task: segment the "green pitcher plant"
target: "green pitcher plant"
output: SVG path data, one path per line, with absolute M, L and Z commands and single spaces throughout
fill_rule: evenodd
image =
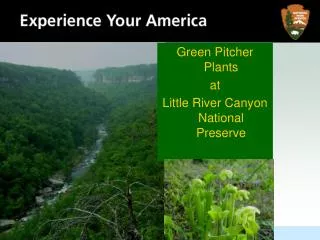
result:
M 217 176 L 210 171 L 201 178 L 192 179 L 188 188 L 181 200 L 184 208 L 184 212 L 188 227 L 190 231 L 187 235 L 186 239 L 199 240 L 257 240 L 259 226 L 256 220 L 256 215 L 260 213 L 259 209 L 253 206 L 245 206 L 244 202 L 249 199 L 250 191 L 240 189 L 230 183 L 233 176 L 233 172 L 227 169 L 221 171 Z M 174 233 L 178 228 L 170 216 L 165 216 L 165 236 L 167 240 L 174 240 Z

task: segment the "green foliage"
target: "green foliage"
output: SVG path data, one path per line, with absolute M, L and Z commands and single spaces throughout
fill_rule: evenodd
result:
M 202 181 L 201 179 L 193 179 L 187 192 L 182 198 L 183 203 L 188 222 L 191 228 L 193 239 L 218 239 L 222 237 L 227 237 L 230 239 L 236 239 L 240 236 L 246 236 L 246 239 L 256 239 L 256 235 L 259 229 L 259 227 L 255 220 L 255 213 L 261 213 L 256 208 L 247 206 L 243 207 L 236 207 L 239 201 L 248 200 L 249 192 L 241 190 L 229 183 L 225 183 L 224 187 L 222 185 L 227 179 L 231 179 L 233 174 L 231 170 L 224 170 L 219 173 L 219 178 L 221 182 L 213 182 L 214 176 L 211 172 L 206 174 L 206 181 Z M 219 185 L 221 186 L 216 195 L 213 185 Z
M 163 239 L 163 164 L 156 161 L 155 84 L 151 81 L 146 82 L 126 84 L 117 88 L 108 89 L 112 85 L 93 84 L 89 85 L 101 93 L 105 94 L 106 101 L 112 103 L 106 124 L 108 135 L 96 162 L 84 176 L 73 183 L 73 187 L 53 206 L 46 206 L 39 215 L 5 235 L 0 236 L 0 239 L 14 239 L 18 240 L 31 239 L 108 239 L 131 239 L 132 229 L 136 228 L 141 238 L 146 240 Z
M 172 240 L 174 240 L 174 237 L 176 233 L 183 233 L 181 228 L 177 225 L 174 222 L 170 216 L 166 215 L 164 215 L 164 235 L 165 239 Z
M 78 146 L 89 146 L 95 138 L 97 122 L 102 121 L 106 113 L 107 107 L 105 97 L 83 86 L 76 75 L 70 71 L 47 68 L 23 66 L 6 63 L 0 63 L 0 119 L 0 201 L 1 207 L 0 218 L 8 218 L 17 217 L 32 205 L 37 191 L 43 186 L 50 175 L 61 169 L 70 169 L 75 159 L 79 158 Z
M 232 240 L 241 239 L 247 240 L 260 239 L 273 239 L 272 228 L 266 229 L 264 223 L 273 220 L 272 211 L 266 207 L 273 207 L 273 202 L 265 203 L 266 199 L 268 199 L 273 190 L 272 182 L 273 174 L 269 161 L 251 160 L 244 161 L 228 160 L 217 160 L 195 164 L 190 161 L 185 160 L 181 161 L 176 160 L 172 161 L 167 161 L 165 167 L 165 213 L 168 223 L 165 227 L 165 233 L 166 239 L 199 239 L 203 240 L 216 239 L 228 239 Z M 256 183 L 261 176 L 264 182 L 254 186 L 250 183 Z M 258 196 L 265 198 L 262 202 Z M 174 229 L 182 229 L 180 232 Z M 271 211 L 271 213 L 266 213 L 266 211 Z M 255 217 L 259 214 L 259 218 Z
M 288 28 L 291 28 L 291 26 L 293 23 L 292 17 L 292 13 L 288 10 L 287 12 L 286 19 L 286 23 Z

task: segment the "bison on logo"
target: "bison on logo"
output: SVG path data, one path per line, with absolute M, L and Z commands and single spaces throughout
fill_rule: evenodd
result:
M 296 40 L 301 36 L 305 29 L 307 25 L 309 20 L 310 12 L 309 10 L 305 10 L 303 5 L 297 4 L 292 4 L 287 7 L 287 9 L 285 9 L 285 8 L 281 10 L 282 19 L 284 27 L 292 39 Z

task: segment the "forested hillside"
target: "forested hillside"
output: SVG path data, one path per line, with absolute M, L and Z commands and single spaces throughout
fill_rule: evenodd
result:
M 92 239 L 96 240 L 109 239 L 116 239 L 146 240 L 163 239 L 163 163 L 156 161 L 156 103 L 155 99 L 156 87 L 156 80 L 116 84 L 91 83 L 89 88 L 104 96 L 110 110 L 105 121 L 108 136 L 104 142 L 102 150 L 98 156 L 97 161 L 83 177 L 74 182 L 72 187 L 53 205 L 45 205 L 40 213 L 27 222 L 17 225 L 15 229 L 1 235 L 0 239 L 6 240 L 11 239 L 21 240 L 28 239 Z
M 6 63 L 0 63 L 0 185 L 0 218 L 10 218 L 22 214 L 25 209 L 34 202 L 36 192 L 43 185 L 50 175 L 61 169 L 67 171 L 79 156 L 78 147 L 90 145 L 96 134 L 96 124 L 102 121 L 106 114 L 107 106 L 105 98 L 99 94 L 83 86 L 76 75 L 70 71 L 17 65 Z

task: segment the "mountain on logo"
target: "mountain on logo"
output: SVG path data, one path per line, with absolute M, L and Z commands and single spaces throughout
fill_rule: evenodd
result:
M 310 12 L 309 10 L 305 10 L 303 6 L 299 4 L 292 4 L 287 7 L 287 9 L 282 9 L 281 12 L 283 24 L 290 37 L 295 40 L 296 40 L 301 36 L 305 29 L 308 23 L 309 19 Z
M 296 20 L 298 21 L 294 21 L 293 24 L 297 24 L 306 25 L 306 23 L 301 20 Z

